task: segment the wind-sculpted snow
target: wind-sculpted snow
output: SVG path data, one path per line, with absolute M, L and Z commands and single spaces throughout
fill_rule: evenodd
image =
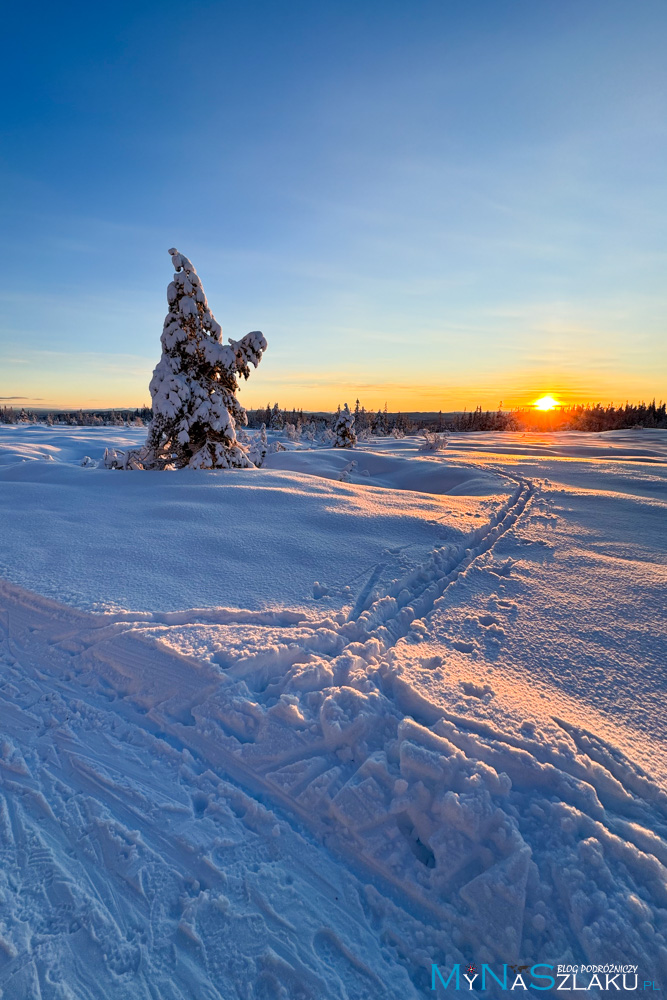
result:
M 418 458 L 416 440 L 357 450 L 349 483 L 334 481 L 346 455 L 325 451 L 270 456 L 299 468 L 245 473 L 280 487 L 298 508 L 290 529 L 302 555 L 272 569 L 275 594 L 287 594 L 300 557 L 308 559 L 310 576 L 327 577 L 327 516 L 345 505 L 348 528 L 336 523 L 337 544 L 355 521 L 367 523 L 349 577 L 302 601 L 253 599 L 252 575 L 240 578 L 237 603 L 166 606 L 133 605 L 113 614 L 94 614 L 0 583 L 3 611 L 0 778 L 1 891 L 0 982 L 4 997 L 217 997 L 373 1000 L 431 995 L 431 969 L 485 963 L 498 972 L 504 965 L 638 965 L 640 981 L 667 984 L 667 799 L 660 734 L 664 729 L 665 628 L 658 611 L 665 580 L 665 557 L 655 531 L 665 508 L 664 467 L 653 439 L 651 456 L 550 462 L 539 454 L 470 456 L 454 434 L 444 457 Z M 67 484 L 69 503 L 86 482 L 172 480 L 188 491 L 191 472 L 123 477 L 53 462 L 6 464 L 1 488 L 14 501 Z M 407 539 L 417 523 L 432 536 L 404 549 L 384 536 L 402 504 Z M 231 495 L 187 494 L 190 505 L 237 504 Z M 102 496 L 96 485 L 78 511 L 88 518 Z M 137 511 L 147 511 L 148 488 L 131 496 Z M 656 718 L 640 722 L 641 691 Z M 109 533 L 119 529 L 110 504 L 104 511 Z M 408 491 L 410 462 L 422 493 Z M 373 525 L 382 542 L 372 552 Z

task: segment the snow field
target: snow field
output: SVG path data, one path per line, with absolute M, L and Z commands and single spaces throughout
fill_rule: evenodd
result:
M 8 428 L 0 436 L 0 516 L 8 528 L 0 544 L 0 574 L 22 586 L 81 607 L 162 612 L 196 607 L 295 608 L 314 612 L 313 586 L 317 582 L 327 605 L 339 608 L 358 597 L 366 567 L 387 566 L 376 582 L 381 583 L 397 562 L 399 573 L 419 564 L 435 546 L 463 546 L 476 525 L 506 497 L 507 481 L 493 474 L 480 475 L 460 466 L 447 471 L 446 485 L 461 497 L 445 506 L 436 493 L 444 478 L 431 462 L 420 475 L 431 494 L 410 493 L 410 499 L 372 485 L 378 472 L 409 481 L 409 460 L 378 456 L 365 489 L 280 469 L 280 455 L 270 456 L 276 463 L 263 470 L 188 471 L 109 476 L 109 470 L 80 466 L 83 456 L 99 461 L 110 439 L 114 447 L 133 438 L 135 446 L 146 431 L 141 428 L 105 438 L 95 432 L 87 442 L 77 428 L 69 435 L 60 428 L 50 440 L 48 427 Z M 337 481 L 347 452 L 311 452 Z M 442 519 L 453 504 L 460 517 Z
M 637 963 L 643 979 L 667 982 L 667 805 L 659 743 L 664 727 L 664 623 L 659 614 L 665 555 L 656 529 L 664 506 L 664 444 L 654 436 L 602 443 L 524 442 L 508 457 L 494 435 L 452 436 L 446 455 L 424 459 L 409 439 L 356 450 L 350 483 L 336 481 L 350 453 L 290 451 L 271 456 L 270 471 L 219 474 L 229 486 L 204 488 L 186 500 L 208 516 L 224 503 L 259 527 L 267 552 L 276 541 L 228 476 L 282 477 L 283 526 L 301 536 L 310 576 L 286 557 L 272 564 L 272 597 L 257 590 L 262 567 L 240 580 L 236 601 L 184 601 L 186 581 L 165 581 L 159 596 L 125 604 L 107 563 L 85 567 L 79 607 L 103 577 L 107 604 L 125 609 L 104 615 L 47 600 L 9 583 L 2 584 L 4 743 L 0 760 L 5 885 L 0 980 L 5 996 L 187 996 L 400 998 L 429 991 L 431 963 Z M 40 462 L 5 465 L 1 487 L 8 512 L 37 494 L 67 486 L 71 510 L 97 511 L 105 477 L 152 482 L 152 473 L 113 473 Z M 369 522 L 344 559 L 364 572 L 315 599 L 310 578 L 335 579 L 329 552 L 353 521 Z M 118 495 L 95 524 L 118 540 L 128 524 Z M 80 527 L 63 519 L 41 543 L 64 551 Z M 136 522 L 150 522 L 149 486 L 130 486 Z M 184 513 L 161 526 L 169 544 L 196 518 Z M 158 489 L 191 490 L 186 473 L 164 473 Z M 46 580 L 54 595 L 72 573 L 62 558 Z M 146 593 L 154 596 L 163 561 L 145 566 Z M 10 574 L 18 574 L 14 537 L 4 543 Z M 655 717 L 648 726 L 637 710 L 643 697 Z M 139 534 L 133 552 L 149 551 L 150 535 Z M 345 510 L 332 534 L 327 516 Z

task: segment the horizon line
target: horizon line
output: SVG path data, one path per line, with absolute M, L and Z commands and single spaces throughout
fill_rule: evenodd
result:
M 73 412 L 107 412 L 137 410 L 152 410 L 152 404 L 103 405 L 99 406 L 65 405 L 45 405 L 40 401 L 39 405 L 33 405 L 25 402 L 16 407 L 12 405 L 12 397 L 0 397 L 0 403 L 3 409 L 21 409 L 42 412 L 64 413 Z M 540 409 L 534 401 L 511 406 L 485 407 L 479 404 L 448 409 L 389 409 L 385 407 L 371 408 L 359 407 L 366 413 L 386 412 L 390 414 L 455 414 L 475 411 L 480 409 L 485 413 L 498 412 L 509 413 L 518 411 Z M 654 405 L 661 408 L 667 401 L 655 395 L 649 400 L 643 399 L 631 400 L 627 397 L 624 402 L 608 401 L 603 403 L 600 399 L 583 402 L 558 402 L 549 410 L 543 412 L 559 411 L 581 407 L 621 408 L 627 406 L 636 407 Z M 337 408 L 329 409 L 324 407 L 318 408 L 291 407 L 277 404 L 280 412 L 292 412 L 308 414 L 329 414 L 337 412 Z M 245 412 L 256 412 L 267 409 L 265 405 L 259 406 L 244 406 Z M 13 397 L 14 400 L 21 399 L 28 401 L 29 397 Z M 356 408 L 349 407 L 354 413 Z

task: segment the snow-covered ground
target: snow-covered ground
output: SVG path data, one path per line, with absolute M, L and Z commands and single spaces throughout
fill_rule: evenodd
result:
M 446 994 L 431 969 L 487 962 L 498 975 L 506 964 L 637 965 L 639 979 L 667 987 L 667 750 L 665 746 L 667 433 L 630 431 L 593 435 L 453 435 L 445 452 L 422 452 L 418 438 L 373 440 L 350 451 L 294 448 L 269 456 L 264 470 L 117 473 L 95 467 L 105 448 L 141 444 L 145 429 L 0 427 L 0 986 L 3 998 L 376 1000 Z M 505 995 L 487 982 L 486 996 Z

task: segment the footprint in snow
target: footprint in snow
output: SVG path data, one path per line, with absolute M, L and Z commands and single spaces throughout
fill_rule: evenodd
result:
M 471 682 L 461 681 L 461 687 L 465 695 L 481 699 L 486 695 L 493 697 L 495 694 L 494 690 L 487 684 L 481 685 Z
M 473 642 L 469 642 L 458 640 L 452 641 L 452 647 L 456 650 L 464 653 L 471 654 L 475 649 L 477 645 Z
M 422 658 L 421 662 L 421 666 L 426 669 L 434 670 L 439 668 L 442 666 L 443 660 L 442 656 L 438 655 L 435 655 L 430 657 Z
M 505 632 L 498 618 L 490 614 L 479 615 L 477 620 L 484 629 L 484 639 L 500 641 L 505 636 Z

